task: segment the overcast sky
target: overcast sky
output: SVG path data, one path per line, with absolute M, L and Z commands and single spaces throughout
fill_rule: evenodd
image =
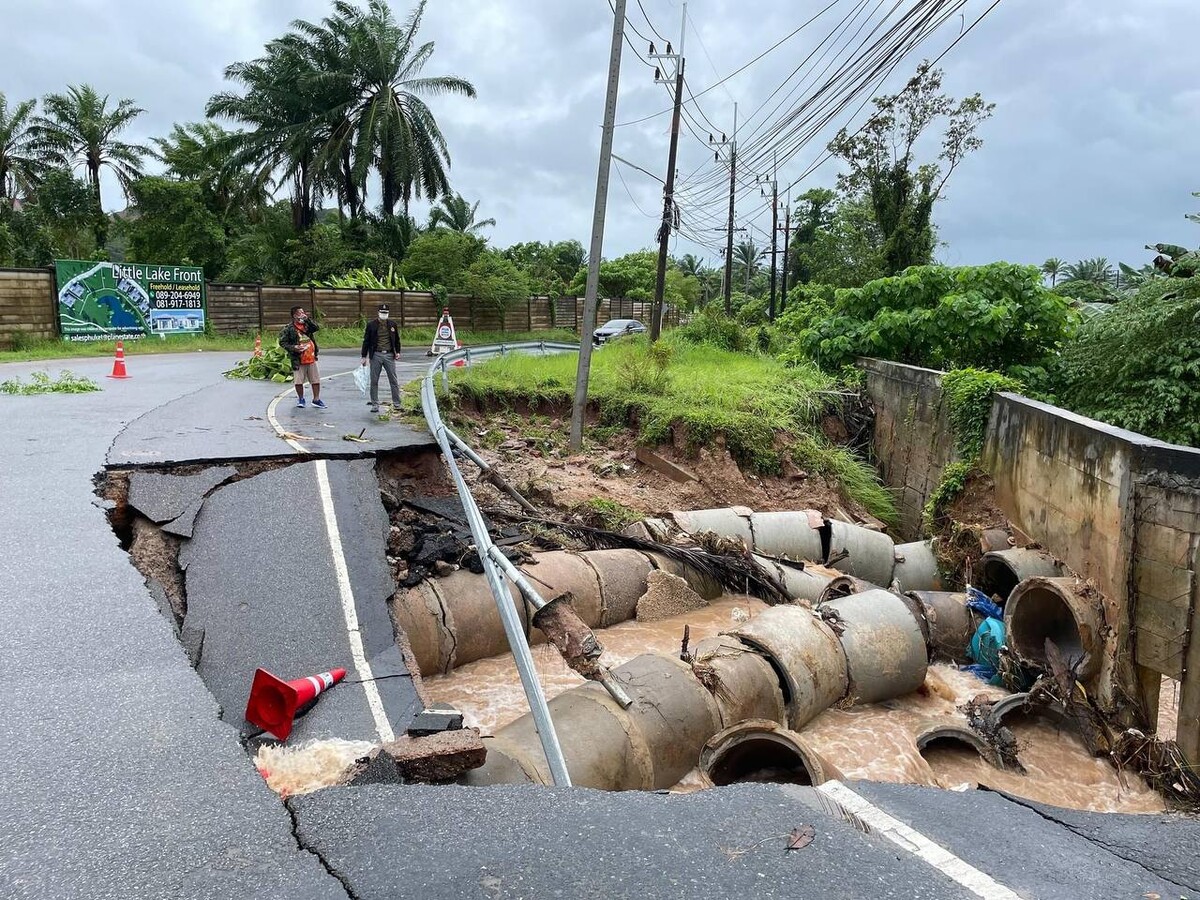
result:
M 1194 37 L 1200 30 L 1200 2 L 1185 0 L 1002 0 L 997 9 L 944 58 L 945 89 L 957 97 L 979 91 L 998 108 L 981 132 L 986 144 L 957 171 L 935 216 L 944 243 L 941 260 L 954 264 L 1102 256 L 1139 265 L 1151 258 L 1142 245 L 1162 241 L 1197 246 L 1200 232 L 1183 214 L 1200 208 L 1189 192 L 1199 190 L 1200 86 L 1193 63 Z M 479 99 L 433 98 L 432 103 L 452 153 L 451 184 L 498 222 L 490 237 L 496 247 L 523 240 L 589 239 L 612 19 L 607 0 L 430 0 L 422 35 L 438 45 L 426 74 L 455 73 L 474 82 Z M 164 134 L 174 122 L 200 119 L 208 96 L 225 87 L 221 71 L 230 62 L 254 57 L 295 18 L 319 19 L 328 12 L 328 0 L 0 0 L 7 40 L 0 58 L 0 88 L 12 102 L 87 81 L 116 98 L 130 97 L 147 110 L 128 135 L 137 141 Z M 849 12 L 890 8 L 892 0 L 843 0 L 757 63 L 707 91 L 824 8 L 831 0 L 691 0 L 686 47 L 688 84 L 698 100 L 687 105 L 707 142 L 707 120 L 731 132 L 735 100 L 743 118 L 762 107 L 742 133 L 745 152 L 762 148 L 776 106 L 797 84 L 786 79 Z M 661 207 L 661 185 L 641 172 L 618 165 L 613 169 L 604 252 L 608 256 L 652 245 Z M 716 185 L 722 176 L 710 150 L 685 130 L 679 157 L 684 227 L 715 247 L 722 239 L 712 228 L 724 221 L 727 199 Z M 623 59 L 617 121 L 628 122 L 665 110 L 671 99 L 641 58 L 644 42 L 630 29 Z M 665 173 L 670 116 L 660 115 L 616 129 L 615 153 L 661 177 Z M 886 86 L 897 90 L 922 57 L 937 57 L 991 2 L 971 0 L 961 21 L 957 16 L 895 70 Z M 630 26 L 678 40 L 681 0 L 630 1 Z M 738 223 L 761 243 L 771 218 L 756 192 L 746 190 L 738 203 Z M 779 162 L 780 187 L 794 180 L 821 156 L 828 132 Z M 827 163 L 793 191 L 835 183 L 837 169 Z M 716 253 L 678 236 L 673 252 L 697 252 L 716 264 Z M 105 182 L 106 206 L 121 206 L 119 191 L 111 179 Z M 780 114 L 795 106 L 815 78 L 780 108 Z

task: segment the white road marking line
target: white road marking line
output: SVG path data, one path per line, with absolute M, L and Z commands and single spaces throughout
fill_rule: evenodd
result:
M 1020 896 L 985 873 L 973 867 L 940 845 L 896 819 L 839 781 L 828 781 L 816 788 L 859 818 L 882 836 L 940 871 L 973 893 L 986 900 L 1021 900 Z
M 287 443 L 296 450 L 301 453 L 308 454 L 310 451 L 305 447 L 292 439 L 284 437 L 287 432 L 280 425 L 275 415 L 275 411 L 280 401 L 290 393 L 294 396 L 294 388 L 283 392 L 274 398 L 267 408 L 267 418 L 269 423 L 279 436 L 284 438 Z
M 308 454 L 312 451 L 292 439 L 284 437 L 287 432 L 279 423 L 275 413 L 279 403 L 288 396 L 294 396 L 294 384 L 274 397 L 267 409 L 266 417 L 269 423 L 278 435 L 283 438 L 292 447 L 300 453 Z M 326 377 L 327 380 L 353 373 L 354 369 L 343 372 L 335 373 Z
M 395 737 L 364 649 L 353 593 L 346 563 L 329 482 L 326 460 L 316 460 L 315 465 L 316 479 L 334 564 L 338 589 L 350 644 L 355 669 L 362 684 L 380 739 L 385 742 L 393 741 Z

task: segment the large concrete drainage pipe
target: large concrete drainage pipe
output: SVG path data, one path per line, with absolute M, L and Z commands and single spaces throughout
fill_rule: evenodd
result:
M 850 694 L 857 703 L 873 703 L 912 692 L 924 683 L 928 665 L 928 651 L 919 613 L 914 608 L 916 602 L 882 589 L 828 601 L 820 606 L 821 615 L 838 634 L 847 660 Z
M 967 727 L 953 723 L 930 721 L 919 725 L 916 736 L 916 744 L 922 756 L 927 762 L 936 763 L 936 754 L 941 751 L 960 752 L 964 750 L 978 754 L 990 765 L 996 768 L 1004 768 L 998 752 L 973 731 Z
M 1025 548 L 1015 548 L 983 554 L 980 560 L 977 578 L 979 588 L 989 597 L 998 596 L 1002 604 L 1007 601 L 1013 590 L 1022 580 L 1034 577 L 1058 578 L 1064 574 L 1061 564 L 1045 551 Z
M 812 510 L 798 511 L 762 512 L 752 513 L 749 518 L 753 542 L 753 548 L 757 553 L 800 561 L 820 561 L 826 557 L 826 549 L 823 535 L 824 519 L 820 512 Z
M 919 604 L 926 624 L 927 642 L 931 660 L 940 659 L 956 662 L 967 662 L 969 658 L 967 652 L 971 640 L 983 617 L 967 608 L 967 595 L 963 593 L 925 591 L 910 591 L 907 595 Z
M 754 543 L 750 522 L 751 510 L 741 507 L 732 507 L 703 510 L 687 511 L 672 511 L 670 516 L 677 526 L 685 532 L 694 535 L 707 531 L 726 537 L 735 537 L 741 539 L 747 549 L 753 549 Z
M 1024 580 L 1012 591 L 1005 608 L 1005 621 L 1008 645 L 1022 660 L 1047 670 L 1046 641 L 1051 641 L 1078 678 L 1085 679 L 1095 675 L 1100 668 L 1103 640 L 1100 633 L 1103 623 L 1103 611 L 1084 583 L 1074 578 L 1033 577 Z
M 821 592 L 818 602 L 823 603 L 854 594 L 877 590 L 885 590 L 880 586 L 850 575 L 841 575 L 831 579 Z
M 511 652 L 488 580 L 463 569 L 444 578 L 429 579 L 407 591 L 398 591 L 392 602 L 393 620 L 406 636 L 423 675 L 442 674 L 470 662 Z M 523 566 L 523 574 L 549 598 L 570 591 L 576 613 L 589 628 L 607 627 L 634 617 L 638 601 L 647 589 L 647 577 L 656 563 L 637 550 L 615 549 L 575 553 L 560 551 L 535 554 L 536 563 Z M 531 644 L 543 643 L 547 638 L 531 624 L 530 611 L 514 585 L 506 581 L 510 599 L 520 616 Z M 668 567 L 707 596 L 714 596 L 711 580 L 687 566 Z
M 733 636 L 723 635 L 702 640 L 693 650 L 693 673 L 713 694 L 723 726 L 729 726 L 747 719 L 768 719 L 775 722 L 786 722 L 787 712 L 779 677 L 769 661 L 759 652 Z
M 774 575 L 783 587 L 785 592 L 790 599 L 806 602 L 810 605 L 817 603 L 834 576 L 813 566 L 797 567 L 782 561 L 778 562 L 769 558 L 755 555 L 753 559 L 761 567 Z
M 918 590 L 941 591 L 942 583 L 939 563 L 931 541 L 919 541 L 896 545 L 894 549 L 895 565 L 891 582 L 896 583 L 901 591 Z
M 886 534 L 837 520 L 828 520 L 829 538 L 828 564 L 840 571 L 874 583 L 887 586 L 891 584 L 896 563 L 894 541 Z M 925 586 L 914 583 L 914 588 Z
M 652 790 L 674 786 L 694 766 L 704 742 L 722 726 L 714 696 L 695 678 L 689 665 L 673 658 L 644 654 L 614 669 L 612 674 L 634 701 L 628 710 L 622 710 L 599 685 L 589 684 L 567 691 L 550 701 L 549 706 L 573 785 L 604 790 Z M 523 781 L 525 776 L 541 784 L 553 783 L 531 715 L 527 714 L 500 729 L 488 745 L 488 758 L 484 765 L 466 775 L 466 783 L 480 785 Z
M 846 657 L 835 633 L 808 609 L 796 606 L 777 606 L 763 611 L 731 634 L 748 645 L 760 650 L 775 668 L 787 707 L 790 728 L 799 729 L 817 715 L 846 696 L 849 682 Z
M 699 767 L 703 776 L 715 787 L 744 782 L 762 782 L 789 783 L 814 786 L 843 777 L 839 771 L 812 748 L 804 736 L 780 727 L 777 723 L 766 720 L 748 720 L 726 728 L 712 737 L 701 751 Z

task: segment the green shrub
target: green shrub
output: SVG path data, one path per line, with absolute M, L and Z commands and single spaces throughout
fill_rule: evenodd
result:
M 716 304 L 710 304 L 705 307 L 688 323 L 675 330 L 675 337 L 694 344 L 705 344 L 727 351 L 742 351 L 748 348 L 748 336 L 742 325 L 725 315 L 722 309 Z
M 837 290 L 830 313 L 809 323 L 799 334 L 801 346 L 824 365 L 838 368 L 863 355 L 941 369 L 974 366 L 1004 371 L 1013 366 L 1043 367 L 1071 335 L 1078 318 L 1069 301 L 1046 290 L 1037 267 L 995 263 L 987 266 L 955 268 L 932 266 L 911 268 L 897 276 L 872 281 L 861 288 Z
M 1200 278 L 1186 279 L 1156 279 L 1146 284 L 1135 295 L 1114 305 L 1109 313 L 1086 318 L 1075 340 L 1065 347 L 1052 381 L 1058 403 L 1076 412 L 1168 442 L 1200 446 Z

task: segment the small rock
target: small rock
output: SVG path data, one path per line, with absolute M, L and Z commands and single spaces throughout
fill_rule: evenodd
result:
M 381 490 L 381 499 L 386 510 L 390 512 L 394 512 L 401 508 L 400 502 L 396 496 L 387 490 Z
M 458 567 L 448 562 L 439 559 L 434 562 L 433 566 L 435 574 L 439 577 L 446 577 L 458 569 Z

